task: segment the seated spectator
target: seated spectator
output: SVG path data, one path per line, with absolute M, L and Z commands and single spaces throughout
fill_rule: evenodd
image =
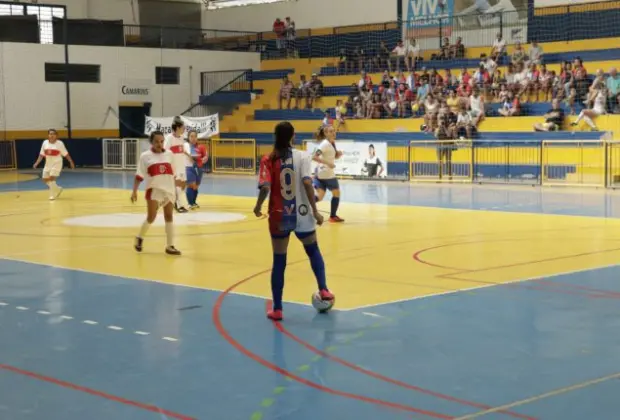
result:
M 519 41 L 517 41 L 514 48 L 513 52 L 511 56 L 511 63 L 515 65 L 517 65 L 525 63 L 526 59 L 526 54 L 524 49 Z
M 512 64 L 508 64 L 505 76 L 506 84 L 506 90 L 509 91 L 516 92 L 515 77 L 516 75 L 514 66 Z
M 539 91 L 543 93 L 543 101 L 546 102 L 548 101 L 552 86 L 555 76 L 555 72 L 548 71 L 545 64 L 541 64 L 539 72 L 540 73 L 539 77 L 539 81 L 540 87 Z M 539 99 L 538 93 L 536 99 L 536 101 L 540 100 Z
M 457 97 L 456 92 L 453 88 L 449 91 L 449 95 L 447 99 L 446 98 L 446 103 L 450 110 L 452 112 L 456 114 L 459 112 L 461 102 L 459 98 Z
M 439 103 L 433 94 L 429 93 L 424 101 L 424 123 L 427 127 L 427 131 L 433 132 L 436 126 L 437 116 L 439 109 Z
M 518 95 L 514 95 L 513 93 L 509 91 L 507 97 L 502 106 L 498 111 L 500 115 L 507 117 L 512 116 L 519 116 L 521 112 L 521 106 Z
M 446 69 L 445 72 L 443 79 L 444 80 L 444 84 L 447 89 L 455 89 L 458 84 L 457 78 L 452 74 L 450 69 Z
M 451 44 L 450 46 L 450 41 L 448 37 L 444 37 L 443 40 L 440 50 L 440 53 L 439 58 L 442 59 L 448 59 L 452 58 L 452 52 L 453 50 Z
M 346 51 L 346 49 L 341 47 L 338 62 L 338 75 L 348 74 L 348 67 L 347 69 L 348 63 L 348 59 Z
M 377 63 L 377 67 L 381 69 L 387 69 L 391 73 L 392 69 L 390 57 L 392 51 L 389 49 L 384 41 L 381 41 L 376 61 Z
M 593 81 L 588 90 L 587 98 L 584 103 L 588 107 L 590 106 L 598 94 L 599 90 L 600 90 L 604 87 L 606 87 L 606 83 L 605 76 L 602 69 L 598 69 L 596 72 L 596 75 Z
M 507 86 L 506 84 L 502 84 L 498 93 L 497 97 L 497 101 L 503 104 L 508 98 L 508 91 Z
M 418 84 L 419 86 L 417 74 L 412 70 L 407 78 L 406 82 L 409 89 L 413 91 L 417 90 Z
M 587 95 L 590 82 L 588 78 L 588 74 L 587 69 L 583 66 L 583 62 L 580 57 L 576 57 L 573 61 L 573 73 L 574 79 L 575 99 L 581 102 L 585 100 Z
M 308 91 L 307 104 L 307 108 L 312 108 L 316 100 L 322 97 L 324 88 L 323 83 L 318 77 L 317 73 L 313 73 L 311 79 L 309 83 Z
M 359 73 L 361 77 L 358 83 L 358 86 L 361 90 L 361 88 L 365 87 L 369 90 L 373 90 L 373 85 L 371 77 L 367 74 L 365 70 L 363 70 Z
M 525 78 L 528 80 L 526 97 L 529 101 L 529 98 L 533 93 L 537 100 L 538 100 L 540 88 L 540 84 L 539 81 L 540 77 L 540 73 L 536 67 L 536 64 L 530 63 L 527 70 Z
M 495 60 L 494 56 L 488 56 L 484 55 L 483 54 L 484 58 L 481 63 L 481 65 L 482 63 L 492 79 L 498 66 L 496 61 Z
M 498 59 L 505 55 L 506 51 L 506 42 L 503 38 L 502 34 L 498 32 L 496 39 L 493 44 L 490 54 L 491 55 L 495 55 L 499 58 Z
M 347 112 L 347 109 L 343 104 L 342 100 L 338 100 L 336 101 L 335 112 L 336 118 L 335 120 L 337 124 L 336 128 L 337 132 L 345 123 L 345 116 Z
M 620 78 L 615 67 L 612 67 L 609 71 L 609 76 L 606 81 L 606 85 L 608 93 L 608 107 L 612 112 L 616 113 L 617 111 L 615 110 L 620 104 L 618 100 L 620 93 Z
M 489 74 L 484 65 L 480 65 L 478 70 L 474 74 L 472 79 L 475 83 L 475 87 L 477 87 L 483 90 L 485 96 L 487 95 L 491 84 L 491 78 Z
M 411 90 L 407 88 L 406 83 L 400 83 L 397 91 L 396 100 L 398 107 L 398 118 L 404 118 L 407 109 L 409 109 L 412 103 L 415 99 L 415 96 Z
M 290 109 L 292 94 L 294 87 L 293 83 L 289 80 L 286 75 L 283 79 L 279 92 L 279 109 L 282 109 L 282 101 L 285 100 L 287 101 L 287 109 Z
M 389 88 L 390 84 L 391 80 L 392 82 L 392 77 L 388 71 L 389 70 L 385 70 L 382 75 L 382 78 L 380 84 L 382 86 L 385 88 Z
M 366 105 L 367 110 L 366 119 L 377 119 L 381 118 L 381 111 L 384 105 L 380 94 L 376 93 L 372 95 L 371 100 L 367 102 L 367 107 Z
M 564 121 L 565 116 L 563 111 L 560 106 L 560 101 L 555 98 L 552 102 L 552 108 L 544 115 L 545 121 L 544 123 L 537 123 L 533 126 L 535 131 L 542 131 L 546 132 L 551 131 L 558 131 L 562 128 Z
M 471 76 L 466 68 L 462 68 L 461 71 L 460 75 L 459 75 L 457 80 L 459 85 L 468 85 L 470 80 Z
M 296 101 L 295 105 L 295 109 L 300 109 L 300 104 L 303 100 L 308 98 L 309 94 L 310 83 L 306 80 L 306 76 L 302 74 L 300 77 L 300 82 L 297 89 L 295 91 L 295 97 Z
M 484 119 L 485 113 L 484 99 L 480 94 L 479 88 L 474 88 L 473 92 L 469 99 L 469 106 L 471 118 L 471 122 L 474 127 L 477 127 L 480 122 Z
M 365 117 L 369 113 L 368 106 L 371 102 L 373 98 L 372 94 L 372 90 L 367 88 L 367 86 L 363 86 L 363 87 L 359 89 L 359 98 L 361 105 L 362 109 L 362 113 Z
M 405 47 L 407 54 L 407 70 L 414 71 L 416 67 L 416 63 L 419 61 L 422 61 L 422 57 L 421 50 L 415 39 L 411 38 L 405 42 Z
M 462 42 L 462 38 L 458 36 L 456 43 L 451 46 L 452 51 L 451 53 L 453 58 L 457 58 L 457 59 L 466 57 L 465 56 L 465 50 L 464 46 Z
M 503 76 L 501 71 L 498 69 L 493 76 L 491 82 L 491 93 L 493 97 L 493 100 L 498 100 L 498 96 L 500 91 L 501 91 L 501 87 L 506 85 L 506 80 Z
M 356 47 L 353 52 L 353 58 L 354 62 L 358 69 L 362 70 L 366 68 L 367 58 L 366 53 L 364 49 L 357 47 Z
M 391 53 L 392 60 L 396 63 L 396 70 L 399 71 L 404 66 L 407 61 L 405 58 L 407 53 L 402 40 L 399 40 L 396 46 Z M 408 62 L 407 64 L 407 70 L 409 70 Z
M 542 63 L 543 55 L 544 53 L 542 47 L 538 45 L 537 41 L 532 41 L 532 43 L 529 50 L 528 56 L 530 61 L 537 65 L 541 65 Z
M 457 117 L 457 121 L 456 126 L 457 134 L 461 140 L 468 139 L 472 139 L 473 135 L 475 132 L 475 126 L 473 125 L 471 115 L 467 112 L 466 107 L 462 106 L 460 111 Z
M 417 89 L 417 99 L 420 104 L 421 104 L 425 101 L 427 96 L 431 93 L 431 90 L 429 82 L 428 77 L 425 77 L 421 79 L 421 81 L 420 85 Z
M 606 114 L 607 93 L 605 87 L 604 87 L 597 91 L 597 94 L 593 102 L 593 106 L 591 108 L 582 110 L 578 117 L 575 121 L 570 124 L 573 126 L 577 126 L 582 119 L 590 126 L 593 131 L 598 131 L 598 130 L 593 120 L 598 116 Z
M 397 85 L 401 83 L 406 83 L 407 81 L 407 79 L 404 74 L 403 71 L 398 71 L 397 75 L 393 78 L 393 79 Z

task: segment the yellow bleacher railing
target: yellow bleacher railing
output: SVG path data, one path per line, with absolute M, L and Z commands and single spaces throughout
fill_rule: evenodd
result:
M 15 170 L 17 167 L 16 148 L 14 140 L 0 140 L 0 170 Z
M 412 141 L 407 144 L 388 146 L 387 153 L 388 178 L 418 182 L 497 183 L 556 186 L 603 187 L 615 188 L 620 186 L 620 142 L 602 138 L 597 140 L 503 141 L 471 141 L 437 140 Z M 256 174 L 258 163 L 261 157 L 271 152 L 273 145 L 265 144 L 256 145 L 253 139 L 223 139 L 211 141 L 212 168 L 215 173 Z M 295 146 L 306 150 L 306 143 Z
M 227 174 L 255 174 L 257 157 L 256 143 L 254 139 L 211 139 L 210 150 L 211 148 L 212 169 L 214 173 Z

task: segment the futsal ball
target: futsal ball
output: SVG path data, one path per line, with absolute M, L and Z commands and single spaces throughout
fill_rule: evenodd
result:
M 390 102 L 389 106 L 391 110 L 395 110 L 397 107 L 397 103 L 395 101 L 391 101 L 393 102 Z
M 417 112 L 419 109 L 419 105 L 418 103 L 414 103 L 412 106 L 412 110 L 413 112 Z
M 325 313 L 329 311 L 333 306 L 335 302 L 335 299 L 331 300 L 323 300 L 321 297 L 319 292 L 318 291 L 313 293 L 312 298 L 312 304 L 315 309 L 320 313 Z

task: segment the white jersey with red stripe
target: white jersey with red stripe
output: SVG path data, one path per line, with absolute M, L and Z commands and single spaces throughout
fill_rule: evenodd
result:
M 173 164 L 173 153 L 168 150 L 158 153 L 151 149 L 142 153 L 139 160 L 135 178 L 146 181 L 147 199 L 157 196 L 159 201 L 166 201 L 162 199 L 165 198 L 174 203 L 175 191 L 175 182 Z
M 173 166 L 175 175 L 180 175 L 185 176 L 186 166 L 185 144 L 186 142 L 182 136 L 177 137 L 173 133 L 166 136 L 164 145 L 165 149 L 170 151 L 173 155 Z
M 54 166 L 58 164 L 62 164 L 63 157 L 67 157 L 68 152 L 64 144 L 61 140 L 57 140 L 53 143 L 48 140 L 44 140 L 40 152 L 41 156 L 45 157 L 46 161 L 46 166 Z

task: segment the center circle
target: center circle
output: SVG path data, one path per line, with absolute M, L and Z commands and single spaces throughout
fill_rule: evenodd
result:
M 145 219 L 145 214 L 127 213 L 112 213 L 110 214 L 102 214 L 82 216 L 72 218 L 64 219 L 62 224 L 71 226 L 106 228 L 129 228 L 141 226 Z M 188 226 L 205 225 L 234 222 L 246 219 L 244 214 L 224 212 L 192 212 L 188 213 L 175 214 L 174 219 L 175 226 Z M 155 226 L 164 226 L 164 221 L 163 214 L 160 213 L 153 224 Z

